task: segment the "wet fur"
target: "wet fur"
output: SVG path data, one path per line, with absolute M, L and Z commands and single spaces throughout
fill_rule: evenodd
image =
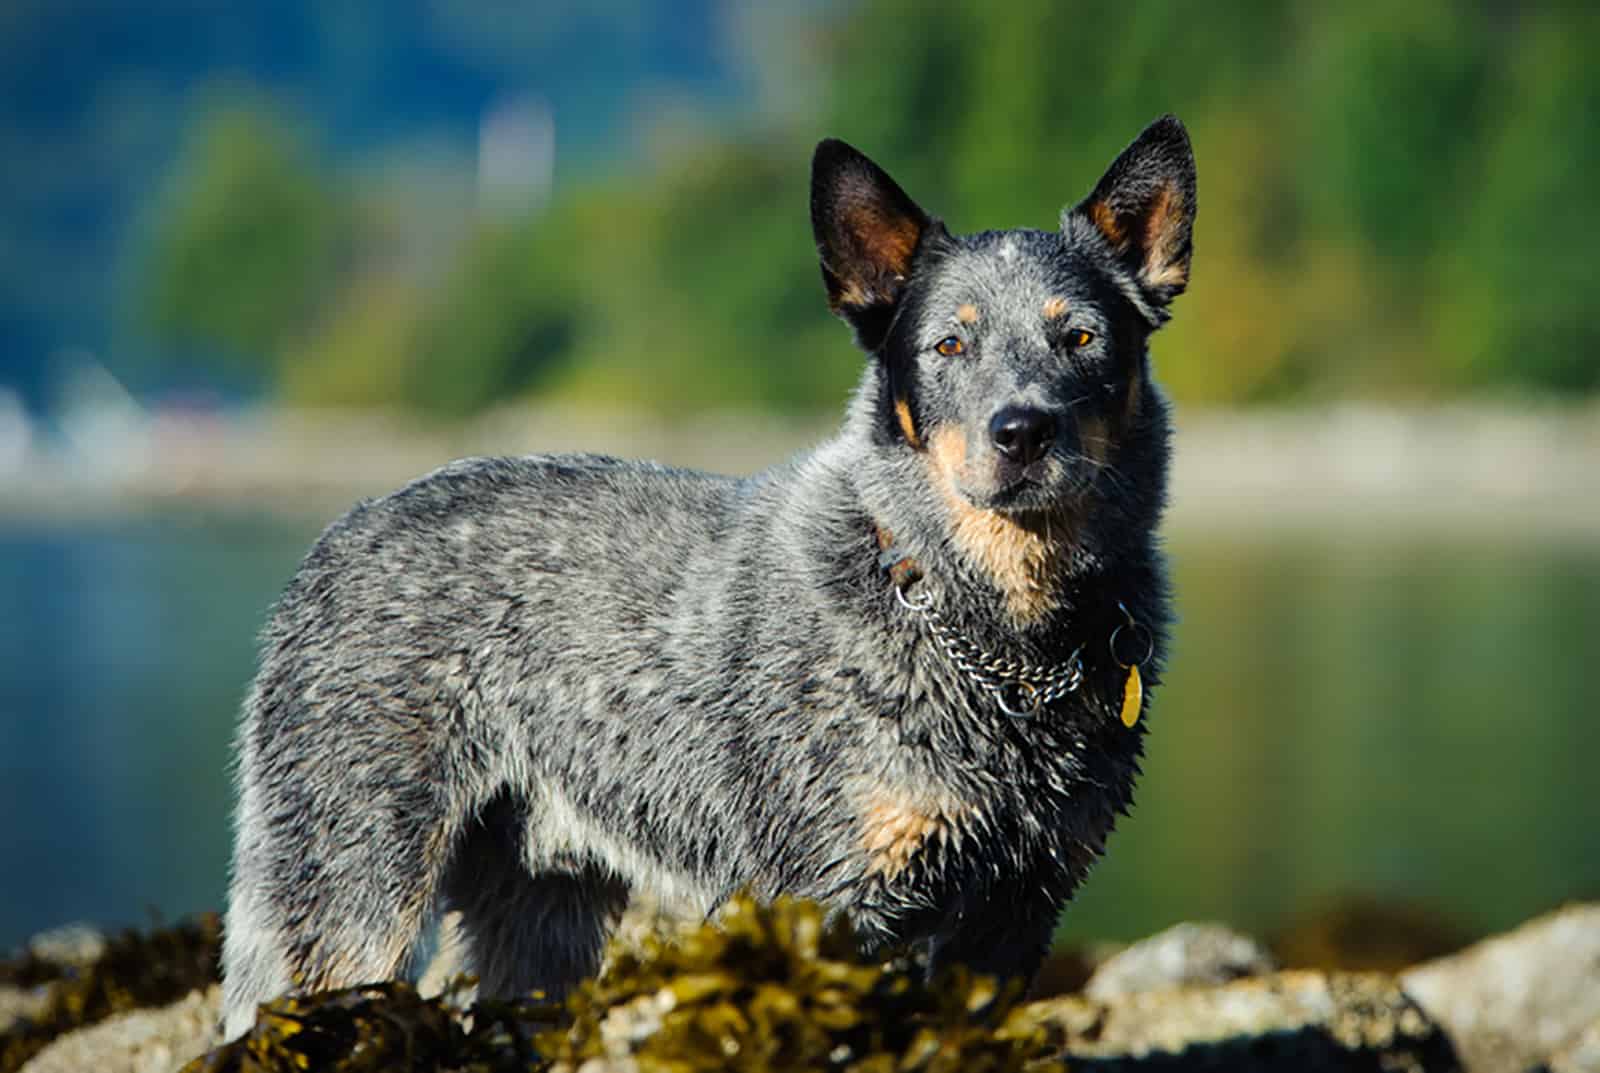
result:
M 1117 718 L 1125 674 L 1106 648 L 1126 609 L 1156 636 L 1144 679 L 1157 683 L 1170 613 L 1155 529 L 1164 500 L 1169 439 L 1166 405 L 1150 378 L 1146 342 L 1187 277 L 1195 185 L 1186 135 L 1171 118 L 1151 126 L 1057 230 L 953 236 L 862 155 L 825 141 L 814 159 L 812 212 L 828 299 L 871 356 L 838 435 L 788 464 L 742 480 L 588 455 L 456 462 L 337 520 L 313 547 L 272 614 L 239 731 L 237 835 L 224 950 L 226 1035 L 248 1028 L 256 1004 L 290 988 L 331 988 L 400 974 L 425 925 L 444 909 L 460 913 L 456 937 L 487 994 L 564 990 L 596 967 L 603 940 L 632 893 L 646 891 L 693 914 L 709 914 L 736 889 L 812 896 L 851 918 L 868 947 L 927 940 L 935 966 L 958 960 L 1001 975 L 1034 973 L 1062 908 L 1129 802 L 1146 720 L 1129 730 Z M 912 585 L 977 645 L 1031 663 L 1057 663 L 1082 646 L 1084 687 L 1029 720 L 1012 719 L 947 660 L 922 621 L 899 604 L 878 557 L 885 540 L 917 566 Z M 1023 471 L 996 455 L 988 429 L 997 407 L 1044 406 L 1061 419 L 1047 456 Z M 953 332 L 967 349 L 951 360 L 932 347 Z M 1077 351 L 1061 342 L 1072 325 L 1094 333 Z

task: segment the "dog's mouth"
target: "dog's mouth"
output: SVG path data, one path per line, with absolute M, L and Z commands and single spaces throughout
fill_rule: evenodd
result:
M 953 506 L 996 513 L 1025 524 L 1029 519 L 1085 513 L 1096 482 L 1096 467 L 1086 460 L 1057 449 L 1023 465 L 990 452 L 973 457 L 968 455 L 966 437 L 958 430 L 940 430 L 930 437 L 931 456 L 940 481 Z
M 1080 509 L 1092 486 L 1092 477 L 1050 468 L 1040 462 L 1000 481 L 992 490 L 960 489 L 961 494 L 976 508 L 1012 516 L 1027 516 L 1058 513 Z
M 979 505 L 998 511 L 1026 511 L 1037 509 L 1041 502 L 1051 499 L 1043 482 L 1036 477 L 1022 475 L 1002 484 L 986 497 L 987 502 Z
M 997 508 L 1012 505 L 1027 509 L 1077 505 L 1094 489 L 1098 468 L 1091 459 L 1065 450 L 1055 450 L 1025 465 L 1018 465 L 1006 459 L 997 459 L 990 466 L 987 483 L 994 489 L 991 495 Z

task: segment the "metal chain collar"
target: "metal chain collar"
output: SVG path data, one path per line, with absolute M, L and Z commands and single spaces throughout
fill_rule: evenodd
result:
M 953 665 L 981 688 L 992 695 L 1001 711 L 1014 718 L 1028 718 L 1060 698 L 1074 692 L 1081 686 L 1084 676 L 1081 645 L 1063 662 L 1050 667 L 1038 667 L 1010 658 L 990 654 L 962 635 L 934 608 L 931 594 L 925 592 L 914 598 L 907 597 L 904 585 L 897 584 L 892 587 L 900 604 L 921 616 Z

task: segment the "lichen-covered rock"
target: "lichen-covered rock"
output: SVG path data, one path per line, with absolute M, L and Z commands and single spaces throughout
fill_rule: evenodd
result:
M 1400 976 L 1402 986 L 1450 1035 L 1470 1073 L 1521 1073 L 1575 1044 L 1581 1034 L 1600 1017 L 1600 904 L 1574 905 L 1536 919 L 1511 932 L 1480 942 L 1456 954 L 1417 966 Z
M 204 991 L 196 991 L 164 1007 L 117 1014 L 88 1027 L 59 1036 L 24 1065 L 21 1073 L 169 1073 L 205 1050 L 212 1041 L 221 1006 L 220 987 L 214 985 Z
M 1058 1047 L 1073 1069 L 1146 1071 L 1231 1070 L 1239 1071 L 1370 1070 L 1374 1073 L 1445 1073 L 1459 1067 L 1448 1041 L 1387 975 L 1292 971 L 1215 986 L 1125 994 L 1105 1003 L 1074 997 L 1038 1003 L 1020 1012 Z
M 28 943 L 28 955 L 41 961 L 66 969 L 88 967 L 105 954 L 108 940 L 99 929 L 81 922 L 50 929 L 35 936 Z
M 1090 978 L 1083 992 L 1091 999 L 1105 1001 L 1133 993 L 1179 987 L 1218 984 L 1274 971 L 1277 967 L 1271 955 L 1259 941 L 1216 923 L 1181 923 L 1133 944 L 1102 962 Z

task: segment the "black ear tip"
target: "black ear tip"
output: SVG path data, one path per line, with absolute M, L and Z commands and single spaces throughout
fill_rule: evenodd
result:
M 844 141 L 834 138 L 827 138 L 818 142 L 813 155 L 812 166 L 814 175 L 837 169 L 842 164 L 848 161 L 860 158 L 862 154 Z
M 1140 139 L 1190 151 L 1190 140 L 1186 127 L 1177 116 L 1169 113 L 1158 118 L 1147 127 Z
M 1192 171 L 1194 167 L 1194 152 L 1187 129 L 1175 115 L 1167 114 L 1152 123 L 1143 137 L 1159 147 L 1162 154 L 1182 168 Z

